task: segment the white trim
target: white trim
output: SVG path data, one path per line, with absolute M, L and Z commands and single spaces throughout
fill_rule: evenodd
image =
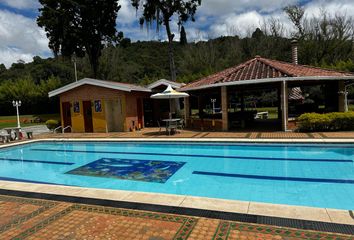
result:
M 55 90 L 52 91 L 48 93 L 48 96 L 51 97 L 55 96 L 68 91 L 86 84 L 89 85 L 101 87 L 128 92 L 134 91 L 151 92 L 151 90 L 143 87 L 138 86 L 134 87 L 130 87 L 127 85 L 121 83 L 115 82 L 111 82 L 100 80 L 87 78 L 83 78 L 85 79 L 82 79 L 77 82 L 72 83 Z
M 161 79 L 152 83 L 147 86 L 148 89 L 152 89 L 157 87 L 161 85 L 163 85 L 167 87 L 169 85 L 170 85 L 174 88 L 176 89 L 180 88 L 186 84 L 170 81 L 165 79 Z
M 298 81 L 310 81 L 329 80 L 327 81 L 334 80 L 354 80 L 354 75 L 352 76 L 345 76 L 341 77 L 333 76 L 320 76 L 298 77 L 292 77 L 272 78 L 268 78 L 252 80 L 246 80 L 229 82 L 213 84 L 205 85 L 197 87 L 193 87 L 189 88 L 187 87 L 184 89 L 180 89 L 180 91 L 188 91 L 205 89 L 209 88 L 225 86 L 246 85 L 250 84 L 269 83 L 280 82 L 287 81 L 285 82 Z

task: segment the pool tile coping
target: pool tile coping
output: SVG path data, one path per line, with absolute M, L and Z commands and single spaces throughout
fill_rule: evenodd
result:
M 351 215 L 350 211 L 336 209 L 320 208 L 286 205 L 244 201 L 219 199 L 181 195 L 142 192 L 118 190 L 101 189 L 54 185 L 31 183 L 4 181 L 0 181 L 0 189 L 4 190 L 35 193 L 40 194 L 46 194 L 72 197 L 87 198 L 101 200 L 119 201 L 148 204 L 172 207 L 180 207 L 232 213 L 246 214 L 302 220 L 323 222 L 341 224 L 345 224 L 354 226 L 354 219 Z
M 128 202 L 150 204 L 174 207 L 181 207 L 224 212 L 246 214 L 302 220 L 341 224 L 345 224 L 354 226 L 354 219 L 353 212 L 345 210 L 299 206 L 243 201 L 179 195 L 118 190 L 100 189 L 46 184 L 5 181 L 0 180 L 0 189 L 14 191 L 59 195 L 71 197 L 89 198 L 101 200 L 123 201 Z M 354 139 L 270 139 L 219 139 L 215 138 L 209 139 L 190 139 L 186 138 L 170 139 L 171 138 L 163 139 L 114 139 L 110 138 L 104 139 L 91 138 L 85 139 L 38 139 L 8 144 L 0 146 L 0 149 L 8 147 L 37 142 L 52 141 L 58 142 L 73 141 L 98 141 L 121 142 L 129 142 L 133 141 L 144 142 L 158 142 L 166 140 L 170 142 L 204 142 L 263 143 L 267 142 L 270 143 L 354 143 Z

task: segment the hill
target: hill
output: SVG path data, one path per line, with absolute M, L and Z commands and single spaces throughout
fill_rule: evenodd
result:
M 207 41 L 182 45 L 176 42 L 174 46 L 177 69 L 177 75 L 178 81 L 187 83 L 226 68 L 240 63 L 258 55 L 268 58 L 285 61 L 291 61 L 291 39 L 280 37 L 266 36 L 258 28 L 251 37 L 241 38 L 237 36 L 231 37 L 222 37 Z M 57 99 L 48 100 L 47 92 L 51 90 L 74 81 L 74 69 L 72 61 L 61 57 L 44 59 L 36 56 L 31 63 L 24 63 L 20 61 L 7 69 L 0 65 L 0 115 L 13 114 L 12 99 L 19 99 L 23 101 L 22 112 L 28 114 L 58 112 L 58 106 Z M 136 42 L 132 43 L 128 40 L 116 45 L 106 46 L 100 59 L 100 64 L 98 75 L 100 79 L 141 84 L 146 84 L 161 78 L 169 79 L 168 45 L 163 42 Z M 301 41 L 299 51 L 300 63 L 331 68 L 348 71 L 354 71 L 353 56 L 353 44 L 350 40 L 342 47 L 331 51 L 324 46 L 318 46 L 314 43 L 309 41 Z M 88 58 L 77 59 L 78 78 L 91 77 Z

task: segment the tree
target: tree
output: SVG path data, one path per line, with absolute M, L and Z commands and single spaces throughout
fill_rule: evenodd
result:
M 329 14 L 327 10 L 323 8 L 320 9 L 320 15 L 311 17 L 311 18 L 304 17 L 305 12 L 301 7 L 295 6 L 284 8 L 297 30 L 293 35 L 300 38 L 299 42 L 300 46 L 299 54 L 303 64 L 311 64 L 320 66 L 323 65 L 332 65 L 341 60 L 349 60 L 353 52 L 354 28 L 354 22 L 353 18 L 349 17 L 344 13 L 337 13 L 334 15 Z
M 182 45 L 186 45 L 188 43 L 186 34 L 184 26 L 181 27 L 180 36 L 180 44 Z
M 304 35 L 304 25 L 303 23 L 305 11 L 303 7 L 295 5 L 291 5 L 293 6 L 288 6 L 284 8 L 285 13 L 287 14 L 289 18 L 295 26 L 297 28 L 298 32 L 296 36 L 297 37 L 303 37 Z
M 0 64 L 0 74 L 6 71 L 7 70 L 5 65 L 4 64 Z
M 139 23 L 143 26 L 145 22 L 147 25 L 155 23 L 157 27 L 157 31 L 159 31 L 159 26 L 164 25 L 166 30 L 169 46 L 169 52 L 170 72 L 172 81 L 176 81 L 176 70 L 173 49 L 173 42 L 175 35 L 171 29 L 170 22 L 172 17 L 176 14 L 177 16 L 177 23 L 180 27 L 189 20 L 195 21 L 194 17 L 197 10 L 197 7 L 201 5 L 201 0 L 168 0 L 170 1 L 162 0 L 147 0 L 143 1 L 139 0 L 131 0 L 134 7 L 138 10 L 139 6 L 142 5 L 143 9 L 143 13 Z
M 117 14 L 120 8 L 117 0 L 40 0 L 42 6 L 39 10 L 41 15 L 37 18 L 38 25 L 44 28 L 49 39 L 49 46 L 56 57 L 59 53 L 66 57 L 70 57 L 74 54 L 82 58 L 86 52 L 89 59 L 94 78 L 97 76 L 99 61 L 104 44 L 116 40 L 116 22 Z

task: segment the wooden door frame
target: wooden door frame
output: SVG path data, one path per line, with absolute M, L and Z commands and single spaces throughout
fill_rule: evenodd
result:
M 91 101 L 83 101 L 83 108 L 84 126 L 85 132 L 94 132 L 93 125 L 93 116 L 92 105 Z M 90 109 L 91 113 L 91 116 L 89 120 L 86 111 L 86 109 Z

